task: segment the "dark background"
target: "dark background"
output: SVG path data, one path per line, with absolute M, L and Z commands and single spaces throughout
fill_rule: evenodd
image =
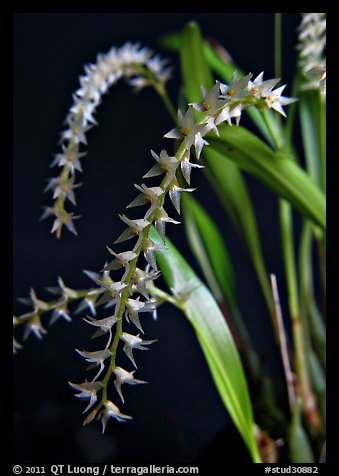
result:
M 176 77 L 180 78 L 180 67 L 176 55 L 159 49 L 158 40 L 163 33 L 180 30 L 190 19 L 200 23 L 203 34 L 215 38 L 227 49 L 240 68 L 255 75 L 265 70 L 265 78 L 274 77 L 273 48 L 274 13 L 94 13 L 72 14 L 16 13 L 13 18 L 13 313 L 20 314 L 28 310 L 15 299 L 28 295 L 31 286 L 41 298 L 51 297 L 43 288 L 55 285 L 59 275 L 69 287 L 81 288 L 92 286 L 82 269 L 98 271 L 109 257 L 105 245 L 111 246 L 124 227 L 117 217 L 136 194 L 132 183 L 141 183 L 141 176 L 152 166 L 150 148 L 158 152 L 169 143 L 161 137 L 174 126 L 155 91 L 146 89 L 136 96 L 122 81 L 106 95 L 96 117 L 100 125 L 89 132 L 88 155 L 82 160 L 84 185 L 76 191 L 77 211 L 83 217 L 75 223 L 79 234 L 77 238 L 65 230 L 60 241 L 50 234 L 52 220 L 38 221 L 44 205 L 49 205 L 51 196 L 43 193 L 47 178 L 55 175 L 57 170 L 49 168 L 53 155 L 59 151 L 57 144 L 63 121 L 72 102 L 71 95 L 78 87 L 78 79 L 85 63 L 94 63 L 98 52 L 106 53 L 112 45 L 121 46 L 125 41 L 140 42 L 171 59 Z M 103 437 L 99 421 L 83 428 L 81 411 L 85 407 L 73 395 L 66 381 L 81 382 L 86 377 L 84 361 L 73 349 L 88 349 L 92 330 L 77 315 L 71 324 L 59 320 L 41 342 L 31 335 L 14 361 L 13 414 L 13 445 L 15 462 L 52 463 L 84 463 L 107 462 L 186 464 L 195 460 L 230 420 L 218 395 L 191 327 L 176 309 L 165 305 L 160 309 L 158 322 L 144 317 L 145 338 L 160 340 L 147 352 L 136 354 L 138 366 L 137 377 L 149 381 L 148 385 L 124 388 L 126 404 L 121 410 L 134 416 L 134 421 L 123 426 L 111 420 Z M 264 303 L 247 253 L 202 173 L 192 170 L 192 186 L 199 188 L 194 195 L 207 207 L 226 237 L 236 274 L 239 304 L 257 347 L 279 378 L 280 370 Z M 276 201 L 271 193 L 250 177 L 246 177 L 255 206 L 268 272 L 277 273 L 282 300 L 286 294 L 282 277 Z M 283 82 L 291 83 L 296 55 L 295 44 L 299 13 L 284 13 L 283 18 Z M 190 254 L 182 226 L 168 225 L 168 235 L 188 258 Z M 174 78 L 168 85 L 171 98 L 176 103 L 179 81 Z M 231 448 L 242 445 L 235 430 L 228 444 Z

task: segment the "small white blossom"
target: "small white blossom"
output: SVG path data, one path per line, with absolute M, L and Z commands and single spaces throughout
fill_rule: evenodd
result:
M 182 173 L 188 185 L 190 185 L 190 177 L 192 168 L 204 168 L 204 166 L 195 163 L 191 163 L 189 153 L 185 153 L 183 158 L 180 163 Z
M 87 411 L 96 403 L 97 399 L 97 392 L 102 389 L 102 384 L 99 382 L 86 382 L 79 384 L 75 384 L 71 382 L 68 382 L 70 386 L 74 389 L 81 392 L 80 393 L 75 395 L 75 396 L 79 398 L 90 399 L 89 403 L 85 410 L 82 412 L 84 413 Z
M 271 92 L 272 90 L 280 80 L 280 78 L 276 78 L 268 80 L 263 81 L 263 76 L 264 72 L 261 72 L 253 81 L 249 81 L 248 84 L 248 89 L 252 95 L 258 98 L 264 97 L 268 96 Z
M 238 100 L 248 95 L 249 94 L 247 88 L 249 81 L 253 75 L 251 73 L 237 80 L 237 71 L 234 71 L 229 85 L 220 83 L 220 90 L 222 95 L 221 98 L 231 100 Z
M 124 403 L 124 400 L 121 388 L 121 385 L 125 383 L 132 385 L 143 384 L 148 383 L 148 382 L 134 378 L 134 375 L 135 371 L 129 372 L 118 366 L 113 370 L 113 372 L 116 377 L 114 383 L 116 389 L 123 403 Z
M 157 341 L 155 340 L 142 340 L 139 336 L 139 334 L 136 336 L 123 332 L 120 338 L 124 342 L 124 346 L 123 349 L 128 358 L 129 358 L 135 367 L 136 369 L 137 367 L 133 355 L 133 350 L 135 349 L 144 350 L 148 350 L 147 346 Z
M 152 149 L 151 151 L 152 157 L 156 160 L 157 164 L 152 167 L 142 178 L 148 178 L 160 175 L 164 173 L 168 174 L 166 181 L 164 185 L 165 190 L 168 184 L 172 180 L 175 175 L 177 167 L 179 166 L 179 162 L 177 158 L 173 156 L 169 156 L 165 149 L 162 149 L 159 157 Z
M 127 420 L 131 420 L 132 418 L 133 417 L 121 413 L 118 407 L 110 401 L 108 401 L 104 404 L 104 408 L 100 413 L 99 417 L 100 416 L 102 423 L 103 428 L 102 433 L 104 433 L 106 429 L 107 423 L 109 419 L 110 418 L 114 418 L 118 421 L 120 422 L 124 422 Z
M 71 141 L 75 144 L 82 144 L 87 145 L 86 133 L 93 127 L 89 125 L 83 125 L 82 120 L 75 120 L 70 117 L 67 121 L 69 128 L 65 130 L 61 133 L 61 142 L 66 140 Z
M 136 184 L 133 185 L 141 192 L 126 208 L 129 208 L 143 205 L 149 203 L 151 204 L 151 209 L 157 207 L 159 197 L 164 194 L 164 190 L 160 187 L 156 186 L 157 187 L 147 187 L 144 183 L 140 186 Z M 148 215 L 152 214 L 149 210 Z
M 268 96 L 265 97 L 265 100 L 268 107 L 273 109 L 275 110 L 285 117 L 286 117 L 286 114 L 282 106 L 284 106 L 292 103 L 298 100 L 295 98 L 290 98 L 282 96 L 281 95 L 282 92 L 286 86 L 287 85 L 284 85 L 270 92 Z
M 96 293 L 90 294 L 92 293 L 88 293 L 86 297 L 82 300 L 80 302 L 78 306 L 75 311 L 75 314 L 77 314 L 88 308 L 94 317 L 96 314 L 96 308 L 95 308 L 98 295 L 97 291 Z
M 61 277 L 58 278 L 58 283 L 62 292 L 63 295 L 68 298 L 77 298 L 77 293 L 72 289 L 68 287 L 66 287 Z
M 65 321 L 69 322 L 72 320 L 69 314 L 66 303 L 62 303 L 54 307 L 51 318 L 49 324 L 51 325 L 55 323 L 60 317 L 64 319 Z
M 179 126 L 173 129 L 163 136 L 166 138 L 170 138 L 177 139 L 183 138 L 185 142 L 185 146 L 186 150 L 190 150 L 190 149 L 194 144 L 197 157 L 199 160 L 203 146 L 208 144 L 208 142 L 202 138 L 202 135 L 205 130 L 204 125 L 195 124 L 193 107 L 189 106 L 184 116 L 179 108 L 178 112 Z
M 70 200 L 73 205 L 76 205 L 75 195 L 73 191 L 74 189 L 79 187 L 83 184 L 80 183 L 76 184 L 74 182 L 74 175 L 69 179 L 64 179 L 60 177 L 54 178 L 49 179 L 46 187 L 44 191 L 47 191 L 53 189 L 53 200 L 61 196 L 65 198 Z
M 174 178 L 171 183 L 169 187 L 169 196 L 172 203 L 179 215 L 180 213 L 180 196 L 181 192 L 192 192 L 196 190 L 195 188 L 184 188 L 180 187 L 176 178 Z
M 106 271 L 118 269 L 124 266 L 127 270 L 129 264 L 133 259 L 137 257 L 137 254 L 131 251 L 122 252 L 117 254 L 107 246 L 108 251 L 113 255 L 115 256 L 115 259 L 106 265 L 103 269 Z
M 139 312 L 153 312 L 155 309 L 155 303 L 149 301 L 145 302 L 140 301 L 140 296 L 136 299 L 128 298 L 126 302 L 126 306 L 125 317 L 129 323 L 129 319 L 142 333 L 144 333 L 139 318 Z
M 49 310 L 49 306 L 47 302 L 45 302 L 40 299 L 38 299 L 36 294 L 33 288 L 31 288 L 30 291 L 29 296 L 31 297 L 27 298 L 18 298 L 18 301 L 26 305 L 31 306 L 33 307 L 34 311 L 34 313 L 38 313 L 40 311 L 45 311 Z
M 119 215 L 120 219 L 125 223 L 129 226 L 128 227 L 118 238 L 115 242 L 115 243 L 119 243 L 130 239 L 136 236 L 140 236 L 142 232 L 143 229 L 150 224 L 147 220 L 143 219 L 140 219 L 132 220 L 128 218 L 124 215 Z
M 180 222 L 173 219 L 169 217 L 167 213 L 162 206 L 160 209 L 157 209 L 155 214 L 154 221 L 154 225 L 163 241 L 164 241 L 166 225 L 167 221 L 168 222 L 175 224 L 180 224 Z
M 64 210 L 59 210 L 57 211 L 53 210 L 53 214 L 55 214 L 56 218 L 53 224 L 51 231 L 51 233 L 56 233 L 57 238 L 60 238 L 61 234 L 62 226 L 65 225 L 68 229 L 70 231 L 77 236 L 77 232 L 74 225 L 73 220 L 79 218 L 80 218 L 80 216 L 76 216 L 72 213 L 69 213 Z
M 63 143 L 62 148 L 63 152 L 56 154 L 54 160 L 51 164 L 51 167 L 57 166 L 62 167 L 68 165 L 71 175 L 75 174 L 75 169 L 82 173 L 81 163 L 79 159 L 87 155 L 87 152 L 79 153 L 78 146 L 72 147 L 70 146 L 66 147 Z
M 234 117 L 236 121 L 236 125 L 239 125 L 240 120 L 242 112 L 244 105 L 243 107 L 240 103 L 238 105 L 230 107 L 229 106 L 225 106 L 222 110 L 218 117 L 218 123 L 224 122 L 227 121 L 229 125 L 232 125 L 232 120 Z
M 87 316 L 87 319 L 84 318 L 85 322 L 96 327 L 100 328 L 93 334 L 92 338 L 98 337 L 103 335 L 108 332 L 109 334 L 109 339 L 106 345 L 106 348 L 108 348 L 110 344 L 112 337 L 112 330 L 111 332 L 112 327 L 116 324 L 117 320 L 116 315 L 112 315 L 105 318 L 97 320 L 90 316 Z
M 47 333 L 47 331 L 42 327 L 40 316 L 37 314 L 32 313 L 32 318 L 26 323 L 23 338 L 23 340 L 26 340 L 30 334 L 31 333 L 33 333 L 38 339 L 42 339 L 43 335 Z
M 90 352 L 86 351 L 81 351 L 77 349 L 75 349 L 79 354 L 80 355 L 85 358 L 86 361 L 91 363 L 91 365 L 87 368 L 90 369 L 99 366 L 99 371 L 95 377 L 94 377 L 93 381 L 95 381 L 102 372 L 104 369 L 104 361 L 112 355 L 108 349 Z
M 167 250 L 166 246 L 154 243 L 152 240 L 148 239 L 147 238 L 144 242 L 143 248 L 144 256 L 146 260 L 153 269 L 154 271 L 158 271 L 157 267 L 156 260 L 154 253 L 157 252 L 163 252 Z
M 147 299 L 149 299 L 149 294 L 147 288 L 147 281 L 153 281 L 159 277 L 161 273 L 154 268 L 152 271 L 147 270 L 142 270 L 136 267 L 132 281 L 132 290 L 138 292 L 143 295 Z
M 175 298 L 183 304 L 184 304 L 191 295 L 193 291 L 194 291 L 200 286 L 199 282 L 198 285 L 193 277 L 187 282 L 182 283 L 178 284 L 174 284 L 176 285 L 170 289 Z

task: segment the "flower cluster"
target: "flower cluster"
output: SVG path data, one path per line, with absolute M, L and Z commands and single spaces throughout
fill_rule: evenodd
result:
M 94 407 L 85 419 L 84 424 L 91 422 L 95 418 L 101 418 L 103 432 L 106 428 L 107 421 L 111 418 L 124 422 L 133 418 L 121 412 L 118 406 L 110 400 L 108 395 L 110 379 L 114 377 L 114 386 L 123 404 L 122 384 L 138 385 L 146 382 L 134 377 L 135 370 L 124 369 L 117 361 L 119 345 L 135 369 L 137 369 L 134 350 L 147 350 L 155 340 L 146 340 L 139 336 L 143 333 L 141 314 L 151 313 L 154 318 L 160 301 L 152 291 L 154 287 L 153 282 L 159 275 L 155 253 L 167 251 L 164 240 L 167 223 L 180 223 L 168 215 L 166 202 L 167 196 L 177 212 L 180 213 L 180 196 L 182 192 L 191 192 L 195 189 L 190 187 L 192 168 L 202 168 L 200 164 L 194 161 L 194 155 L 198 161 L 204 146 L 209 144 L 204 137 L 213 131 L 219 135 L 218 126 L 225 121 L 232 125 L 232 118 L 238 124 L 243 110 L 253 105 L 260 108 L 269 107 L 284 115 L 283 106 L 295 100 L 281 95 L 284 86 L 274 89 L 279 79 L 263 81 L 263 72 L 251 82 L 252 74 L 238 79 L 235 72 L 229 85 L 217 82 L 208 93 L 202 86 L 202 101 L 189 104 L 185 114 L 179 110 L 177 126 L 163 136 L 168 139 L 181 140 L 176 154 L 172 156 L 163 148 L 158 154 L 152 150 L 151 154 L 156 162 L 142 178 L 147 179 L 162 176 L 160 184 L 150 187 L 145 183 L 135 184 L 138 194 L 126 208 L 131 209 L 145 206 L 146 210 L 137 218 L 132 218 L 120 213 L 120 218 L 126 227 L 115 241 L 116 246 L 134 239 L 134 244 L 129 250 L 117 251 L 107 247 L 113 259 L 104 266 L 103 271 L 107 273 L 105 282 L 92 275 L 92 279 L 103 288 L 104 292 L 96 305 L 105 303 L 106 307 L 113 308 L 108 316 L 99 319 L 87 318 L 86 322 L 97 329 L 93 337 L 106 336 L 108 340 L 101 350 L 92 351 L 76 350 L 90 364 L 89 369 L 96 369 L 95 375 L 91 380 L 80 383 L 69 383 L 78 392 L 77 397 L 90 400 L 84 412 Z M 152 241 L 148 232 L 153 224 L 164 244 L 158 244 Z M 173 294 L 178 301 L 184 301 L 188 295 L 177 289 L 172 289 Z M 179 186 L 177 172 L 180 168 L 186 185 Z M 202 112 L 202 119 L 195 121 L 194 109 Z M 143 257 L 145 269 L 139 263 Z M 109 274 L 120 273 L 118 277 Z
M 80 77 L 80 87 L 73 96 L 73 103 L 65 120 L 66 128 L 61 134 L 61 150 L 54 158 L 51 167 L 57 166 L 62 168 L 60 176 L 49 179 L 45 191 L 52 191 L 54 203 L 52 207 L 45 207 L 41 220 L 49 216 L 55 218 L 51 230 L 59 239 L 64 224 L 72 233 L 77 234 L 73 221 L 79 217 L 66 210 L 64 201 L 68 200 L 74 205 L 76 204 L 74 190 L 82 184 L 75 182 L 75 172 L 83 172 L 80 160 L 87 153 L 80 151 L 81 144 L 87 145 L 86 133 L 97 123 L 94 116 L 97 108 L 100 104 L 103 96 L 108 90 L 110 86 L 114 84 L 121 78 L 126 78 L 130 85 L 139 90 L 150 85 L 161 91 L 170 76 L 171 68 L 167 66 L 167 61 L 154 54 L 151 50 L 138 44 L 127 43 L 119 48 L 112 47 L 107 54 L 99 54 L 96 63 L 85 66 L 85 74 Z
M 70 304 L 76 301 L 80 301 L 74 312 L 78 313 L 88 308 L 94 317 L 96 313 L 96 304 L 103 293 L 102 283 L 105 284 L 107 272 L 100 276 L 95 273 L 85 272 L 91 276 L 96 275 L 98 286 L 87 289 L 77 290 L 67 287 L 62 279 L 58 277 L 58 286 L 45 288 L 51 293 L 57 295 L 57 298 L 51 301 L 46 301 L 38 298 L 34 288 L 30 289 L 29 298 L 19 298 L 18 300 L 32 309 L 30 311 L 19 316 L 13 316 L 13 329 L 17 335 L 17 329 L 23 329 L 22 335 L 22 339 L 25 340 L 32 334 L 41 339 L 48 333 L 42 322 L 42 317 L 50 316 L 49 325 L 53 324 L 60 318 L 68 322 L 71 320 Z M 18 338 L 16 334 L 13 338 L 13 353 L 15 354 L 22 348 L 22 344 L 18 342 Z
M 90 381 L 69 384 L 77 391 L 77 398 L 90 400 L 83 412 L 91 411 L 84 420 L 84 425 L 99 417 L 104 431 L 110 418 L 123 422 L 133 418 L 121 412 L 118 406 L 109 399 L 110 381 L 114 377 L 114 387 L 123 404 L 122 384 L 138 385 L 146 382 L 133 376 L 137 368 L 135 357 L 136 350 L 147 350 L 155 340 L 146 340 L 139 336 L 144 333 L 140 315 L 147 313 L 156 318 L 157 308 L 162 299 L 156 294 L 153 282 L 159 275 L 155 253 L 166 251 L 165 236 L 167 223 L 179 224 L 177 220 L 168 215 L 167 196 L 176 212 L 180 214 L 180 193 L 195 191 L 190 186 L 192 169 L 203 167 L 198 163 L 204 146 L 209 145 L 205 137 L 211 133 L 219 134 L 218 128 L 223 122 L 239 124 L 242 111 L 253 106 L 262 109 L 268 107 L 285 116 L 284 106 L 296 100 L 282 96 L 285 85 L 274 89 L 280 79 L 263 80 L 263 71 L 252 81 L 252 73 L 240 78 L 235 71 L 228 85 L 217 81 L 209 92 L 201 85 L 202 97 L 200 102 L 190 103 L 184 113 L 179 110 L 176 127 L 165 134 L 164 138 L 180 141 L 175 155 L 171 155 L 163 148 L 159 154 L 150 150 L 155 163 L 143 177 L 146 183 L 135 184 L 138 194 L 127 206 L 130 216 L 119 214 L 125 228 L 117 238 L 114 245 L 133 241 L 131 248 L 126 250 L 117 250 L 107 247 L 113 258 L 102 269 L 102 274 L 86 272 L 98 287 L 87 293 L 81 294 L 65 286 L 60 278 L 58 288 L 50 290 L 61 295 L 55 303 L 46 303 L 38 299 L 32 290 L 29 302 L 34 308 L 32 316 L 25 318 L 15 318 L 15 323 L 27 321 L 27 333 L 34 332 L 40 339 L 45 331 L 41 325 L 40 314 L 52 309 L 52 321 L 59 318 L 70 319 L 67 306 L 70 301 L 82 297 L 80 309 L 89 308 L 92 315 L 84 318 L 86 323 L 95 328 L 94 337 L 105 337 L 106 341 L 99 350 L 77 350 L 78 354 L 89 364 L 88 370 L 94 370 L 95 374 Z M 47 189 L 52 190 L 55 201 L 54 207 L 45 209 L 44 216 L 55 215 L 52 231 L 59 236 L 64 223 L 72 232 L 76 233 L 73 222 L 74 215 L 67 212 L 64 207 L 65 199 L 75 204 L 74 189 L 80 185 L 75 183 L 75 171 L 81 171 L 80 159 L 83 154 L 80 150 L 80 144 L 86 144 L 86 131 L 95 124 L 94 113 L 108 87 L 123 76 L 129 78 L 130 83 L 139 89 L 149 84 L 163 85 L 168 78 L 169 70 L 164 68 L 164 61 L 146 49 L 129 43 L 119 49 L 114 48 L 106 55 L 99 55 L 96 64 L 85 67 L 86 75 L 80 78 L 81 88 L 76 91 L 73 105 L 66 119 L 68 128 L 62 133 L 62 153 L 58 154 L 52 164 L 63 167 L 60 176 L 49 180 Z M 133 370 L 123 368 L 118 360 L 119 346 L 133 366 Z M 174 298 L 183 304 L 190 290 L 172 289 Z M 153 242 L 149 235 L 152 225 L 157 231 L 163 244 Z M 97 319 L 96 308 L 102 304 L 110 314 Z M 138 209 L 147 207 L 140 217 L 131 218 L 132 209 Z M 146 181 L 161 176 L 161 182 L 150 187 Z M 199 119 L 195 119 L 195 111 L 199 112 Z
M 326 47 L 326 13 L 302 13 L 302 19 L 298 28 L 299 34 L 298 36 L 299 42 L 298 46 L 300 58 L 299 64 L 306 79 L 306 83 L 303 85 L 304 89 L 312 89 L 316 88 L 320 90 L 324 99 L 326 96 L 326 60 L 324 52 Z

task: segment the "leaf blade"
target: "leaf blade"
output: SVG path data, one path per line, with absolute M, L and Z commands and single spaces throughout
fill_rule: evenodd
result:
M 210 146 L 222 153 L 229 159 L 237 163 L 239 167 L 257 177 L 280 197 L 288 201 L 305 216 L 309 218 L 314 222 L 324 229 L 326 228 L 326 202 L 324 194 L 309 177 L 304 170 L 295 163 L 288 155 L 281 152 L 275 152 L 253 134 L 239 126 L 236 128 L 230 126 L 226 126 L 221 129 L 220 138 L 209 137 Z
M 209 289 L 204 285 L 170 241 L 166 239 L 167 252 L 157 253 L 158 264 L 169 287 L 174 289 L 187 286 L 187 282 L 192 286 L 192 290 L 186 300 L 183 309 L 185 315 L 193 327 L 196 333 L 203 352 L 210 368 L 214 381 L 221 397 L 232 419 L 243 438 L 254 460 L 260 460 L 254 439 L 253 412 L 247 385 L 240 358 L 231 334 L 223 316 Z M 155 243 L 161 243 L 161 239 L 155 230 L 151 228 L 150 237 Z

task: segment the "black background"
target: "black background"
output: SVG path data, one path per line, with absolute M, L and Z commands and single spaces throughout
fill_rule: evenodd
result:
M 265 70 L 265 78 L 274 77 L 273 48 L 274 13 L 16 13 L 13 17 L 13 310 L 18 314 L 27 310 L 15 298 L 27 296 L 31 286 L 43 298 L 48 298 L 45 286 L 54 286 L 59 275 L 69 287 L 82 288 L 92 285 L 81 270 L 98 271 L 109 257 L 105 245 L 111 246 L 124 227 L 117 217 L 136 194 L 132 183 L 141 183 L 141 177 L 152 165 L 150 148 L 158 152 L 169 143 L 161 137 L 174 126 L 155 91 L 147 89 L 136 95 L 122 82 L 113 87 L 100 106 L 96 117 L 100 125 L 89 132 L 88 154 L 83 160 L 83 186 L 76 191 L 77 209 L 82 218 L 76 221 L 78 238 L 65 231 L 60 241 L 50 234 L 51 221 L 38 222 L 43 205 L 50 205 L 50 195 L 42 193 L 47 180 L 58 170 L 49 168 L 53 155 L 60 150 L 57 144 L 63 121 L 72 102 L 71 95 L 78 87 L 78 79 L 85 63 L 94 63 L 98 52 L 107 52 L 112 45 L 121 46 L 125 41 L 140 42 L 171 59 L 176 77 L 181 78 L 177 55 L 159 50 L 158 40 L 165 32 L 180 31 L 189 20 L 195 20 L 200 24 L 203 34 L 215 38 L 227 49 L 240 68 L 255 75 Z M 86 374 L 84 362 L 73 348 L 89 349 L 91 330 L 77 315 L 72 323 L 57 322 L 41 342 L 31 336 L 14 360 L 13 414 L 14 418 L 14 435 L 13 442 L 15 462 L 54 463 L 80 463 L 111 462 L 180 464 L 191 463 L 225 426 L 229 419 L 215 388 L 191 327 L 176 309 L 164 305 L 159 312 L 159 321 L 144 318 L 145 338 L 159 339 L 149 352 L 137 354 L 138 369 L 136 377 L 149 381 L 148 385 L 125 388 L 126 405 L 121 410 L 134 416 L 134 421 L 125 425 L 110 421 L 104 437 L 99 422 L 83 428 L 81 412 L 84 406 L 75 398 L 66 381 L 82 382 Z M 197 187 L 196 196 L 209 210 L 224 234 L 236 272 L 239 303 L 251 334 L 265 361 L 280 378 L 280 370 L 264 303 L 247 252 L 202 173 L 192 170 L 192 186 Z M 282 300 L 285 296 L 285 287 L 282 279 L 276 198 L 252 177 L 246 177 L 255 206 L 268 272 L 277 273 Z M 295 45 L 299 13 L 284 13 L 283 18 L 283 82 L 291 84 L 296 56 Z M 180 250 L 190 258 L 190 251 L 181 226 L 168 225 L 168 234 Z M 169 81 L 169 95 L 176 102 L 180 80 Z M 240 441 L 235 430 L 228 443 L 232 452 Z

